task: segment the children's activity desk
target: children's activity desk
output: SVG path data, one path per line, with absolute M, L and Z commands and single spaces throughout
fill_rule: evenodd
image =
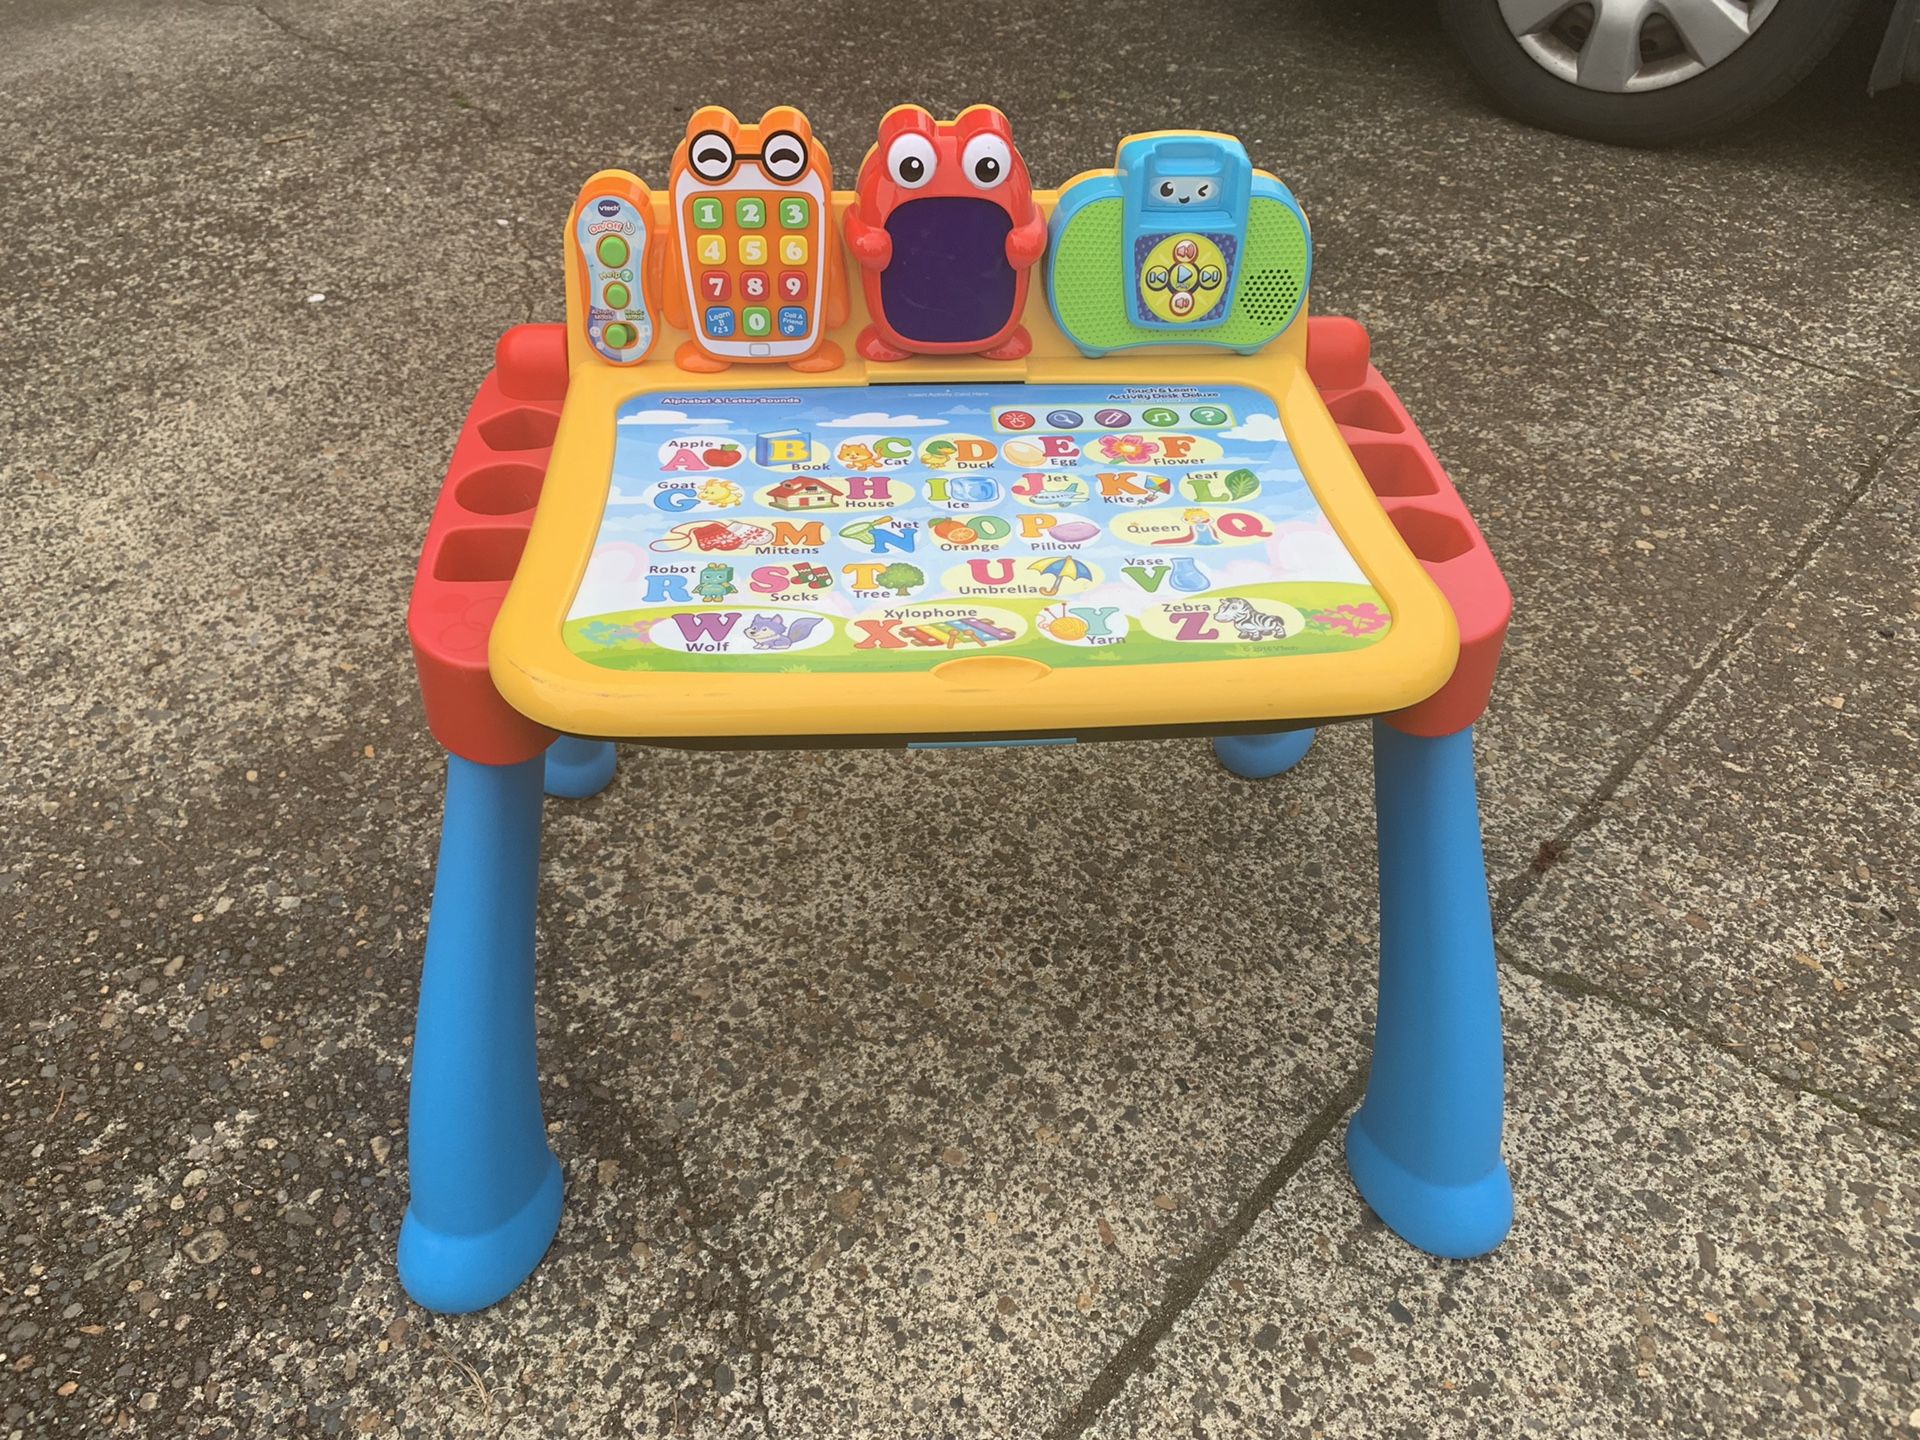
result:
M 1302 759 L 1319 724 L 1372 720 L 1381 920 L 1378 1018 L 1368 1088 L 1345 1139 L 1358 1191 L 1394 1232 L 1432 1254 L 1466 1258 L 1492 1249 L 1511 1227 L 1512 1195 L 1500 1147 L 1504 1087 L 1499 1012 L 1474 776 L 1472 726 L 1486 706 L 1512 603 L 1504 580 L 1449 479 L 1376 368 L 1357 322 L 1306 316 L 1311 247 L 1299 206 L 1228 137 L 1170 130 L 1122 141 L 1112 168 L 1034 191 L 1001 112 L 978 106 L 947 122 L 909 106 L 888 113 L 849 193 L 798 111 L 774 110 L 753 127 L 712 106 L 693 116 L 664 193 L 619 170 L 592 177 L 567 223 L 567 323 L 510 329 L 460 434 L 420 561 L 408 622 L 430 725 L 450 759 L 412 1066 L 409 1200 L 398 1251 L 405 1289 L 428 1309 L 468 1311 L 504 1298 L 534 1269 L 559 1227 L 563 1176 L 543 1127 L 534 1038 L 534 923 L 542 795 L 592 795 L 612 779 L 615 740 L 685 747 L 996 745 L 1205 735 L 1234 774 L 1268 778 Z

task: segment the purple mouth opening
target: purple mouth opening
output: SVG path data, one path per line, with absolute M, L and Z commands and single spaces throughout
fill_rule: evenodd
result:
M 961 196 L 914 199 L 894 208 L 885 224 L 892 241 L 892 259 L 880 277 L 881 301 L 889 324 L 905 340 L 932 344 L 957 344 L 989 339 L 998 333 L 1010 319 L 1018 276 L 1006 258 L 1005 243 L 1013 222 L 1007 211 L 989 200 Z

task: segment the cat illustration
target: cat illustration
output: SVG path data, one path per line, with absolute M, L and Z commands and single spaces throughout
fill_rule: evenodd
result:
M 751 620 L 745 632 L 757 651 L 784 651 L 790 649 L 803 640 L 821 623 L 820 617 L 806 616 L 789 621 L 778 615 L 756 615 Z
M 1244 640 L 1285 639 L 1288 633 L 1286 622 L 1282 617 L 1258 611 L 1244 597 L 1230 596 L 1221 600 L 1215 605 L 1213 613 L 1215 619 L 1233 625 L 1239 637 Z

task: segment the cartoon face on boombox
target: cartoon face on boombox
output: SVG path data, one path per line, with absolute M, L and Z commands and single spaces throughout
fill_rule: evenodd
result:
M 1049 299 L 1056 322 L 1069 339 L 1089 356 L 1140 345 L 1193 344 L 1253 353 L 1285 330 L 1304 308 L 1310 272 L 1310 237 L 1305 216 L 1287 188 L 1267 172 L 1254 170 L 1243 146 L 1232 136 L 1198 131 L 1170 131 L 1131 136 L 1119 143 L 1113 170 L 1083 174 L 1061 190 L 1050 228 Z

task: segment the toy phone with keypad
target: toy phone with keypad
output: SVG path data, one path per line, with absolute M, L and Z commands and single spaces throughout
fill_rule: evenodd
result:
M 569 218 L 567 233 L 568 342 L 570 363 L 590 353 L 615 366 L 639 363 L 653 347 L 660 321 L 658 273 L 662 246 L 651 243 L 654 215 L 651 191 L 637 176 L 618 168 L 598 172 L 582 187 Z
M 709 106 L 695 112 L 672 161 L 669 195 L 674 244 L 667 303 L 668 320 L 690 333 L 674 358 L 683 369 L 714 372 L 737 362 L 783 362 L 805 371 L 838 368 L 840 349 L 825 338 L 829 327 L 845 321 L 832 214 L 832 170 L 827 154 L 800 110 L 786 106 L 771 108 L 756 126 L 745 126 L 724 107 Z
M 1130 136 L 1119 145 L 1113 170 L 1079 176 L 1061 190 L 1050 227 L 1049 300 L 1060 328 L 1090 356 L 1136 345 L 1201 344 L 1251 353 L 1290 325 L 1304 305 L 1310 269 L 1310 239 L 1304 214 L 1287 188 L 1271 175 L 1255 170 L 1237 138 L 1211 132 L 1181 131 Z

